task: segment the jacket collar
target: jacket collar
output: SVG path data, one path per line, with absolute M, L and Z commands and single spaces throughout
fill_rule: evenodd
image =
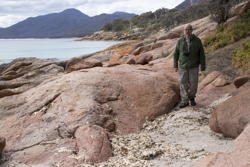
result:
M 190 39 L 191 41 L 195 39 L 196 36 L 193 34 L 192 34 Z M 185 35 L 182 35 L 182 38 L 185 39 L 186 39 Z

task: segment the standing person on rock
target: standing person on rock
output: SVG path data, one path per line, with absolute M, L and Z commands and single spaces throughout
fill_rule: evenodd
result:
M 200 66 L 201 71 L 205 71 L 206 67 L 206 64 L 204 50 L 201 40 L 196 36 L 192 33 L 193 29 L 191 25 L 189 24 L 185 26 L 184 32 L 184 36 L 181 37 L 178 41 L 175 49 L 174 58 L 174 67 L 176 72 L 179 71 L 179 81 L 180 89 L 181 101 L 179 105 L 179 108 L 183 108 L 189 105 L 189 101 L 192 106 L 196 105 L 195 99 L 198 85 L 199 67 Z

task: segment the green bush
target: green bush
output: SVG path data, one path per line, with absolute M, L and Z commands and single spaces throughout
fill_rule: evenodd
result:
M 244 72 L 250 69 L 250 39 L 249 39 L 244 43 L 242 44 L 240 48 L 236 51 L 235 52 L 233 56 L 233 60 L 232 61 L 234 66 L 238 67 L 243 71 L 241 72 L 246 73 Z
M 103 28 L 104 31 L 112 31 L 119 32 L 125 30 L 130 27 L 130 23 L 129 20 L 125 19 L 117 19 L 115 20 L 111 23 L 107 23 Z
M 112 31 L 113 27 L 113 24 L 111 23 L 107 23 L 103 28 L 104 31 Z
M 250 30 L 250 12 L 249 10 L 246 14 L 242 15 L 240 20 L 234 23 L 229 24 L 221 25 L 217 28 L 216 32 L 211 35 L 207 38 L 205 39 L 204 44 L 205 47 L 208 52 L 213 51 L 217 49 L 221 48 L 227 45 L 235 42 L 245 37 L 249 34 Z

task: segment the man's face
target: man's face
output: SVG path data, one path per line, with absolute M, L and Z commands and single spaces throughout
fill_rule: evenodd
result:
M 187 26 L 186 28 L 185 26 L 184 33 L 186 36 L 191 36 L 192 32 L 193 31 L 191 26 Z

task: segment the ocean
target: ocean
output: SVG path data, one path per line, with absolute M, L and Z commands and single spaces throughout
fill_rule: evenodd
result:
M 75 38 L 67 38 L 65 39 L 0 39 L 0 63 L 6 63 L 11 61 L 16 58 L 25 57 L 34 57 L 47 59 L 48 58 L 56 59 L 61 60 L 66 60 L 75 57 L 91 53 L 102 50 L 112 45 L 120 43 L 122 41 L 79 41 Z

